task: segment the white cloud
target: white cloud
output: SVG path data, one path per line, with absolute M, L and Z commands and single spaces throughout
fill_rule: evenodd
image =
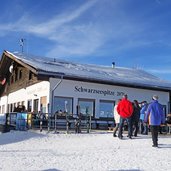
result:
M 96 0 L 92 0 L 94 1 L 89 1 L 84 4 L 77 9 L 73 11 L 67 11 L 62 14 L 54 16 L 53 18 L 45 22 L 41 23 L 37 23 L 37 20 L 36 23 L 33 22 L 34 20 L 32 15 L 30 18 L 28 14 L 21 17 L 17 22 L 9 24 L 4 25 L 0 25 L 0 30 L 9 31 L 22 31 L 32 33 L 38 35 L 45 36 L 50 35 L 56 32 L 58 28 L 64 25 L 65 24 L 69 23 L 78 18 L 85 12 L 90 8 L 96 3 Z M 34 17 L 36 17 L 35 15 Z
M 54 54 L 60 56 L 83 55 L 91 54 L 92 53 L 99 47 L 103 44 L 105 40 L 105 36 L 100 29 L 95 26 L 97 25 L 90 24 L 89 25 L 75 26 L 69 26 L 61 28 L 60 33 L 61 34 L 55 34 L 51 35 L 50 39 L 51 39 L 58 42 L 57 43 L 50 52 L 48 52 L 47 56 L 53 56 Z
M 79 55 L 80 54 L 87 54 L 93 52 L 101 43 L 100 39 L 102 37 L 98 30 L 92 24 L 88 25 L 84 25 L 81 23 L 77 24 L 73 24 L 72 22 L 78 19 L 88 10 L 92 7 L 94 6 L 97 1 L 98 0 L 91 0 L 93 1 L 88 1 L 82 5 L 77 9 L 72 11 L 64 11 L 62 14 L 54 16 L 53 18 L 43 23 L 33 23 L 34 19 L 32 18 L 27 14 L 28 15 L 23 15 L 17 22 L 4 25 L 0 25 L 0 31 L 4 33 L 3 35 L 7 34 L 9 32 L 14 32 L 12 31 L 21 32 L 25 32 L 33 34 L 37 36 L 52 40 L 54 43 L 54 49 L 47 54 L 54 56 L 52 55 L 56 54 L 56 53 L 63 56 L 64 55 L 75 54 Z
M 0 36 L 4 36 L 3 35 L 13 31 L 20 32 L 24 32 L 32 34 L 36 36 L 51 40 L 54 44 L 50 51 L 45 55 L 50 56 L 76 56 L 74 55 L 82 56 L 95 53 L 98 48 L 102 47 L 105 43 L 109 41 L 113 47 L 114 52 L 141 46 L 147 46 L 153 41 L 149 39 L 142 39 L 147 33 L 147 24 L 141 20 L 132 20 L 130 16 L 124 11 L 118 1 L 107 1 L 90 0 L 92 1 L 87 1 L 78 8 L 72 11 L 67 11 L 63 10 L 63 14 L 57 15 L 42 23 L 38 23 L 36 16 L 28 15 L 23 15 L 19 20 L 14 23 L 10 23 L 5 25 L 0 25 Z M 86 19 L 87 17 L 87 22 L 82 19 Z

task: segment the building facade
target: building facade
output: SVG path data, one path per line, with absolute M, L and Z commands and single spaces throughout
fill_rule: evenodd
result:
M 108 69 L 102 67 L 86 66 L 82 66 L 79 64 L 75 64 L 61 61 L 57 62 L 56 60 L 50 61 L 50 62 L 42 58 L 33 57 L 15 54 L 5 51 L 4 52 L 1 59 L 0 70 L 1 80 L 6 79 L 6 83 L 0 86 L 0 113 L 4 113 L 13 112 L 18 105 L 24 105 L 27 111 L 36 113 L 41 110 L 44 113 L 49 113 L 52 115 L 57 112 L 67 113 L 74 115 L 81 113 L 84 115 L 89 114 L 93 118 L 101 120 L 113 120 L 113 109 L 116 101 L 121 98 L 124 94 L 128 94 L 129 100 L 138 100 L 138 102 L 146 101 L 150 102 L 153 95 L 155 94 L 159 96 L 159 100 L 166 114 L 170 112 L 170 108 L 171 84 L 163 81 L 146 73 L 136 70 L 116 69 Z M 129 75 L 123 76 L 126 72 Z M 116 74 L 119 76 L 116 78 Z

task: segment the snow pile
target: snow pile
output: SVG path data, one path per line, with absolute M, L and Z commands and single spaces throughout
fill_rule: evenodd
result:
M 130 140 L 125 136 L 123 140 L 113 137 L 112 133 L 102 132 L 92 132 L 89 134 L 68 134 L 62 133 L 58 134 L 43 132 L 43 133 L 30 131 L 26 132 L 12 131 L 8 133 L 0 134 L 0 153 L 1 159 L 0 170 L 9 171 L 41 171 L 39 170 L 48 171 L 57 171 L 61 170 L 74 171 L 80 170 L 95 171 L 133 170 L 136 171 L 147 170 L 153 171 L 160 170 L 167 171 L 171 170 L 171 135 L 160 135 L 159 140 L 159 148 L 153 148 L 152 145 L 151 135 L 145 136 L 144 134 Z

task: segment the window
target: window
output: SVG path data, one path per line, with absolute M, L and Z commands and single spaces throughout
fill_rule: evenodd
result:
M 33 79 L 32 78 L 33 73 L 30 71 L 29 72 L 29 80 Z
M 98 117 L 104 117 L 108 118 L 111 117 L 109 118 L 113 117 L 114 107 L 114 103 L 115 105 L 114 101 L 105 101 L 101 100 L 100 103 L 100 116 Z
M 34 113 L 38 113 L 38 111 L 39 99 L 34 99 L 33 109 Z
M 30 112 L 32 111 L 32 100 L 28 100 L 27 103 L 27 111 Z
M 10 107 L 9 112 L 13 112 L 13 104 L 10 104 Z
M 15 81 L 19 80 L 18 79 L 18 69 L 16 67 L 15 74 Z
M 90 114 L 92 116 L 94 116 L 94 110 L 95 112 L 94 108 L 95 110 L 95 100 L 89 99 L 79 99 L 78 102 L 80 112 L 79 110 L 79 112 L 83 115 Z
M 8 104 L 7 107 L 7 113 L 11 112 L 10 111 L 10 104 Z
M 14 82 L 14 76 L 12 74 L 11 79 L 11 84 L 15 83 Z
M 46 108 L 47 102 L 47 98 L 48 97 L 44 96 L 40 98 L 40 102 L 42 109 L 41 109 L 43 113 L 46 113 Z
M 53 112 L 54 113 L 58 111 L 64 112 L 68 112 L 70 114 L 74 113 L 73 112 L 73 98 L 65 97 L 54 97 L 54 101 Z
M 5 105 L 2 105 L 2 113 L 5 113 Z
M 22 70 L 20 68 L 19 73 L 19 79 L 23 78 L 22 77 Z

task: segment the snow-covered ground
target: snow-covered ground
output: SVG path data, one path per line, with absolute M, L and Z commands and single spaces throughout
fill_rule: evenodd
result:
M 48 133 L 44 131 L 41 133 L 37 131 L 12 131 L 8 133 L 0 134 L 0 170 L 7 171 L 57 171 L 61 170 L 70 171 L 85 171 L 83 170 L 91 171 L 110 171 L 119 170 L 140 171 L 144 170 L 151 171 L 171 171 L 171 135 L 159 135 L 159 148 L 152 147 L 152 143 L 151 136 L 140 135 L 137 137 L 130 140 L 125 136 L 123 140 L 113 137 L 112 134 L 104 131 L 98 131 L 89 133 L 77 134 L 72 133 L 68 134 L 63 133 L 55 134 L 52 132 Z

